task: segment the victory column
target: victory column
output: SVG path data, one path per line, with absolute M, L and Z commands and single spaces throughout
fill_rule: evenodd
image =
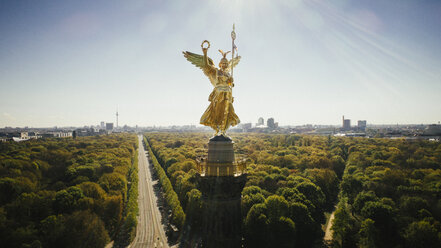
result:
M 208 141 L 208 155 L 198 159 L 198 172 L 197 176 L 199 189 L 202 193 L 203 208 L 202 213 L 202 233 L 195 235 L 200 237 L 201 242 L 197 242 L 203 247 L 241 247 L 242 232 L 241 227 L 241 210 L 240 206 L 242 190 L 246 182 L 246 170 L 245 159 L 236 160 L 233 147 L 234 143 L 226 134 L 227 128 L 237 125 L 240 121 L 233 108 L 232 88 L 234 88 L 233 69 L 239 62 L 241 57 L 235 54 L 236 48 L 235 43 L 236 35 L 233 24 L 232 39 L 232 57 L 230 61 L 226 57 L 229 52 L 218 51 L 223 55 L 217 69 L 212 60 L 207 54 L 210 47 L 210 41 L 204 40 L 201 45 L 203 55 L 183 51 L 184 57 L 193 64 L 202 69 L 204 73 L 209 79 L 214 88 L 208 99 L 210 104 L 200 119 L 200 123 L 214 129 L 215 135 Z M 188 246 L 196 245 L 194 241 L 189 241 Z

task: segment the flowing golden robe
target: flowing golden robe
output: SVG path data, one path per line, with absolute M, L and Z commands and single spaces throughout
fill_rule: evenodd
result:
M 232 89 L 229 83 L 232 81 L 231 76 L 226 72 L 216 69 L 216 71 L 212 73 L 214 74 L 209 76 L 211 82 L 214 86 L 213 90 L 209 97 L 210 104 L 202 116 L 200 120 L 200 124 L 212 127 L 214 130 L 224 132 L 231 126 L 237 125 L 240 121 L 238 117 L 235 113 L 233 105 Z

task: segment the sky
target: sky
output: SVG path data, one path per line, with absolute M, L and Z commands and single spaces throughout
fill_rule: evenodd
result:
M 190 0 L 184 1 L 150 0 L 104 0 L 94 1 L 72 0 L 62 1 L 0 0 L 0 127 L 40 127 L 98 125 L 102 121 L 115 123 L 115 111 L 119 111 L 119 125 L 157 126 L 198 124 L 202 114 L 209 105 L 208 97 L 213 87 L 201 70 L 188 62 L 182 55 L 182 50 L 201 54 L 201 42 L 208 39 L 212 45 L 207 54 L 218 64 L 221 55 L 217 50 L 231 50 L 231 32 L 233 22 L 236 27 L 238 54 L 243 57 L 234 71 L 234 108 L 242 123 L 256 123 L 259 117 L 272 117 L 281 125 L 324 124 L 340 125 L 342 115 L 354 122 L 367 119 L 368 124 L 428 124 L 441 122 L 441 0 Z

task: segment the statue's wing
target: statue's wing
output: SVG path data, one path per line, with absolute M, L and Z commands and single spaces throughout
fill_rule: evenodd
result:
M 183 52 L 185 58 L 194 65 L 200 68 L 204 71 L 205 75 L 210 76 L 210 72 L 214 72 L 213 71 L 215 67 L 212 59 L 210 58 L 208 58 L 208 65 L 204 65 L 204 59 L 203 55 L 201 55 L 186 51 L 187 52 Z
M 230 60 L 229 64 L 230 63 L 228 70 L 229 68 L 229 71 L 236 66 L 239 62 L 241 58 L 241 56 L 238 56 Z

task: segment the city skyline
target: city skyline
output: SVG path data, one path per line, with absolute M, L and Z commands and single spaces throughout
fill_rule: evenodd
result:
M 230 34 L 233 22 L 236 26 L 238 52 L 243 57 L 234 72 L 236 86 L 233 91 L 235 109 L 242 123 L 255 123 L 258 117 L 273 118 L 281 125 L 323 124 L 340 125 L 342 114 L 353 121 L 366 120 L 368 124 L 432 124 L 441 121 L 441 73 L 438 69 L 441 65 L 441 3 L 437 1 L 332 1 L 258 1 L 196 1 L 192 4 L 170 1 L 77 1 L 73 2 L 29 1 L 1 1 L 0 6 L 0 88 L 0 126 L 39 127 L 96 125 L 102 121 L 115 122 L 115 108 L 119 113 L 119 125 L 160 126 L 197 124 L 208 103 L 207 98 L 213 88 L 208 80 L 181 55 L 182 50 L 201 54 L 200 45 L 205 38 L 211 42 L 210 56 L 217 65 L 221 56 L 216 49 L 231 50 Z

